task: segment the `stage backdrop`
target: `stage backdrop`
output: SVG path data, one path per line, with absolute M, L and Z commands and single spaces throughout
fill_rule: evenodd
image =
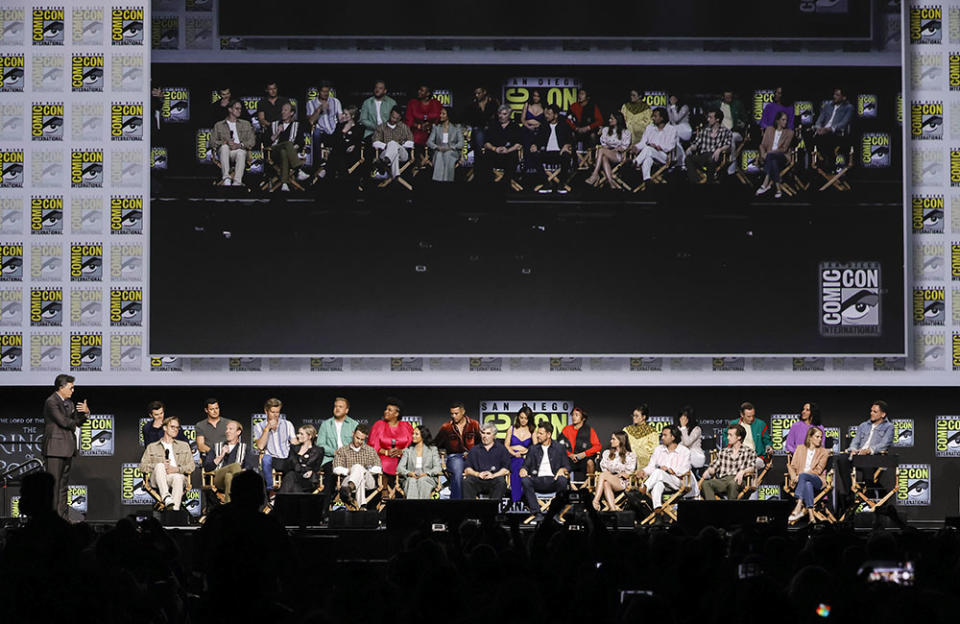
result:
M 899 512 L 912 521 L 936 521 L 958 513 L 958 487 L 960 480 L 960 409 L 954 388 L 899 388 L 875 389 L 826 387 L 711 388 L 648 388 L 644 389 L 547 387 L 479 388 L 305 388 L 223 387 L 196 389 L 156 387 L 79 387 L 75 397 L 88 400 L 94 414 L 79 432 L 79 454 L 71 474 L 71 505 L 90 520 L 110 521 L 149 501 L 136 468 L 143 451 L 140 428 L 146 417 L 146 402 L 156 399 L 164 400 L 167 414 L 179 416 L 189 439 L 195 438 L 193 426 L 203 418 L 202 405 L 208 395 L 219 399 L 223 416 L 243 423 L 246 441 L 266 399 L 275 395 L 283 401 L 283 413 L 296 425 L 315 424 L 330 416 L 334 397 L 344 396 L 351 401 L 350 416 L 370 425 L 382 417 L 385 397 L 397 396 L 405 403 L 404 418 L 424 424 L 434 433 L 447 418 L 450 403 L 463 400 L 470 417 L 495 423 L 502 437 L 521 405 L 530 405 L 537 420 L 549 420 L 557 430 L 568 424 L 573 406 L 582 407 L 606 448 L 612 432 L 630 424 L 632 409 L 644 402 L 649 404 L 652 423 L 659 429 L 670 423 L 682 405 L 693 405 L 707 439 L 737 415 L 741 401 L 754 402 L 759 417 L 770 425 L 776 459 L 759 492 L 762 498 L 780 497 L 786 458 L 782 442 L 804 402 L 815 401 L 821 406 L 826 433 L 845 449 L 851 429 L 868 418 L 871 401 L 881 398 L 890 403 L 889 415 L 895 427 L 894 454 L 898 455 L 901 477 L 895 497 Z M 42 430 L 41 408 L 49 390 L 34 388 L 5 392 L 0 411 L 0 468 L 39 455 Z M 200 470 L 194 472 L 190 510 L 199 513 Z M 6 489 L 5 515 L 16 509 L 17 488 Z M 891 474 L 886 483 L 895 486 Z

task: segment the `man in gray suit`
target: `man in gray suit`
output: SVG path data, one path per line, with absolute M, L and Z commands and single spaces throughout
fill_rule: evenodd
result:
M 61 373 L 55 380 L 55 391 L 45 401 L 43 412 L 45 423 L 44 436 L 42 448 L 47 470 L 54 478 L 53 506 L 62 518 L 67 519 L 67 490 L 72 459 L 77 453 L 77 444 L 76 429 L 90 413 L 86 400 L 75 405 L 71 400 L 74 390 L 75 377 Z

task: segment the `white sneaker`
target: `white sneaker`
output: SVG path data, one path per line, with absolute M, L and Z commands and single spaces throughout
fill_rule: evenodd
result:
M 806 515 L 804 511 L 800 511 L 802 512 L 797 512 L 793 513 L 789 516 L 788 521 L 791 523 L 797 522 L 800 519 Z
M 769 190 L 770 186 L 762 186 L 757 189 L 756 194 L 754 195 L 759 196 L 765 193 Z
M 287 192 L 291 191 L 290 190 L 289 186 L 285 183 L 281 185 L 281 191 Z
M 222 185 L 225 186 L 231 186 L 231 180 L 228 176 L 227 178 L 223 178 Z
M 310 176 L 306 173 L 301 170 L 297 172 L 297 178 L 299 181 L 303 181 L 309 179 Z

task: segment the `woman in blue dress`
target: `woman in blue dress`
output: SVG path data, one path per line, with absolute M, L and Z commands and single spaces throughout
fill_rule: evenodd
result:
M 518 412 L 512 426 L 507 430 L 505 438 L 507 451 L 511 456 L 511 475 L 510 480 L 511 498 L 513 502 L 521 501 L 522 497 L 521 479 L 519 472 L 524 463 L 526 455 L 533 441 L 533 430 L 534 426 L 532 410 L 527 406 L 523 406 Z

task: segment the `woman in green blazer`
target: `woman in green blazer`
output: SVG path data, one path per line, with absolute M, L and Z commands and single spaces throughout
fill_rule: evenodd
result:
M 397 476 L 402 479 L 402 485 L 407 499 L 429 499 L 441 473 L 441 465 L 438 451 L 436 447 L 432 445 L 432 437 L 429 430 L 425 426 L 414 428 L 412 442 L 403 452 L 397 468 Z
M 460 159 L 464 143 L 464 138 L 460 127 L 449 120 L 449 113 L 448 109 L 441 109 L 439 123 L 433 126 L 432 130 L 427 142 L 428 148 L 434 151 L 433 158 L 434 167 L 433 174 L 433 180 L 440 182 L 449 182 L 454 180 L 456 162 Z

